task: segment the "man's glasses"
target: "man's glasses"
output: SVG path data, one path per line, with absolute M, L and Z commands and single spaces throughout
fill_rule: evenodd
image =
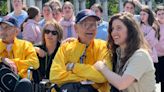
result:
M 47 34 L 51 33 L 53 35 L 57 35 L 59 33 L 57 31 L 53 31 L 48 29 L 46 29 L 44 30 L 45 34 Z
M 7 30 L 11 29 L 11 26 L 7 26 L 7 25 L 0 24 L 0 31 Z
M 92 28 L 96 29 L 98 25 L 98 22 L 81 22 L 83 23 L 79 23 L 83 28 L 87 29 L 91 29 Z

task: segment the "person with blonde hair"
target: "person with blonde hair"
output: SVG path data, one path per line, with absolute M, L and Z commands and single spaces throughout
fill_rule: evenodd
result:
M 75 21 L 74 8 L 73 4 L 71 2 L 67 1 L 63 4 L 62 10 L 63 12 L 63 17 L 61 21 L 60 22 L 61 27 L 62 26 L 64 30 L 63 35 L 63 40 L 67 38 L 73 37 L 77 38 L 77 35 L 74 28 Z

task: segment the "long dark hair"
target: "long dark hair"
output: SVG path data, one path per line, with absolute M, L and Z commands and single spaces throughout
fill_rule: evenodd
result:
M 124 12 L 123 13 L 115 14 L 116 15 L 112 16 L 110 22 L 109 20 L 109 24 L 108 33 L 109 33 L 108 40 L 108 48 L 112 50 L 112 53 L 113 57 L 112 55 L 113 68 L 115 72 L 115 67 L 117 59 L 116 50 L 119 46 L 115 44 L 114 43 L 113 39 L 111 35 L 112 30 L 113 31 L 112 29 L 113 21 L 117 19 L 123 22 L 123 23 L 127 28 L 127 32 L 126 47 L 124 51 L 125 55 L 124 56 L 121 60 L 121 63 L 122 61 L 124 65 L 125 64 L 129 58 L 133 55 L 136 50 L 140 48 L 148 49 L 148 46 L 146 40 L 145 40 L 142 32 L 140 31 L 139 26 L 136 22 L 132 14 Z
M 159 39 L 160 37 L 160 33 L 159 35 L 160 28 L 158 23 L 156 19 L 155 18 L 154 14 L 153 13 L 149 8 L 150 7 L 146 6 L 142 8 L 141 11 L 146 12 L 148 15 L 148 23 L 151 27 L 152 25 L 152 27 L 155 31 L 155 37 Z M 141 25 L 143 23 L 141 20 Z
M 155 20 L 155 18 L 153 12 L 149 9 L 150 8 L 146 6 L 142 8 L 141 11 L 146 12 L 148 15 L 148 23 L 151 27 L 152 26 Z M 143 23 L 142 20 L 141 23 Z
M 21 32 L 23 32 L 24 24 L 25 23 L 29 20 L 27 19 L 33 19 L 38 15 L 40 10 L 39 9 L 38 7 L 32 6 L 33 7 L 29 7 L 27 11 L 28 15 L 28 16 L 21 25 L 20 29 L 21 27 Z

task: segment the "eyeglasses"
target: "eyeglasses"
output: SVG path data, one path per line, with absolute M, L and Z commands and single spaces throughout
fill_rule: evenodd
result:
M 51 33 L 53 35 L 57 35 L 59 33 L 57 31 L 53 31 L 48 29 L 46 29 L 44 30 L 45 34 L 47 34 Z
M 98 22 L 81 22 L 83 23 L 79 23 L 83 28 L 87 29 L 91 29 L 92 28 L 96 29 L 98 25 Z
M 0 25 L 0 31 L 7 30 L 11 29 L 13 27 L 5 25 L 1 24 Z

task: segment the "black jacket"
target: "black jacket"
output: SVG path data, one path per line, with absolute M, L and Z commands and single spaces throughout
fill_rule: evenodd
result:
M 36 69 L 33 73 L 33 77 L 36 83 L 37 81 L 39 84 L 39 80 L 40 81 L 43 79 L 49 79 L 49 75 L 51 66 L 53 60 L 60 45 L 60 42 L 58 42 L 56 48 L 52 54 L 50 55 L 47 54 L 45 57 L 39 57 L 38 53 L 37 55 L 39 59 L 40 65 L 40 66 L 37 71 Z M 37 45 L 36 47 L 38 47 L 45 51 L 46 52 L 47 52 L 47 48 L 46 48 L 45 44 L 41 45 Z

